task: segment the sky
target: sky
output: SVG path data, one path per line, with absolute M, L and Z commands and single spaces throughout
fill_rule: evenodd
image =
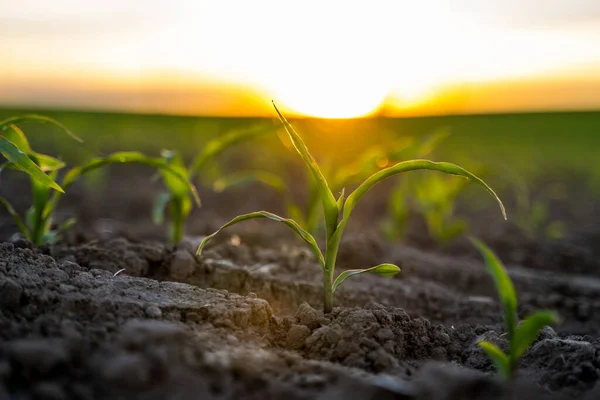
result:
M 97 3 L 78 0 L 20 0 L 17 7 L 10 1 L 0 2 L 0 104 L 34 107 L 85 108 L 91 109 L 205 115 L 271 115 L 271 99 L 286 111 L 301 115 L 325 117 L 354 117 L 378 112 L 387 115 L 419 115 L 457 113 L 589 109 L 600 109 L 600 1 L 596 0 L 371 0 L 367 1 L 307 0 L 169 0 L 106 0 Z

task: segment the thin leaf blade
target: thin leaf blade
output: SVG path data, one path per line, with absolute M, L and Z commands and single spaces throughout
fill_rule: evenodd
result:
M 270 132 L 274 129 L 268 126 L 260 125 L 244 129 L 234 130 L 221 136 L 211 140 L 204 146 L 202 152 L 193 160 L 190 172 L 191 177 L 195 176 L 210 160 L 229 148 L 238 143 L 252 139 L 266 133 Z
M 486 268 L 494 280 L 503 308 L 504 315 L 507 326 L 509 338 L 509 342 L 513 342 L 517 319 L 517 298 L 515 289 L 510 278 L 501 262 L 491 249 L 482 242 L 474 238 L 470 238 L 471 241 L 479 251 L 484 259 Z
M 13 219 L 21 231 L 26 237 L 29 241 L 30 237 L 30 231 L 24 222 L 21 217 L 12 206 L 8 200 L 0 196 L 0 204 L 2 204 L 6 210 Z
M 510 364 L 509 358 L 502 350 L 492 343 L 487 341 L 480 341 L 478 344 L 486 354 L 492 361 L 496 367 L 499 373 L 504 379 L 508 379 L 511 375 Z
M 39 153 L 34 152 L 31 148 L 27 138 L 20 128 L 13 124 L 7 125 L 1 134 L 2 136 L 11 142 L 20 150 L 26 154 L 33 161 L 34 161 L 43 172 L 48 172 L 60 169 L 64 167 L 65 163 L 53 157 Z
M 511 356 L 514 360 L 518 360 L 535 340 L 543 328 L 549 325 L 557 323 L 559 319 L 558 315 L 556 313 L 549 311 L 537 311 L 523 320 L 516 330 L 514 339 L 511 345 Z
M 238 223 L 252 219 L 264 218 L 283 223 L 296 232 L 309 246 L 317 258 L 323 269 L 325 264 L 324 258 L 313 236 L 298 225 L 294 220 L 288 219 L 266 211 L 259 211 L 238 216 L 219 228 L 218 230 L 203 239 L 197 250 L 197 255 L 201 255 L 203 249 L 209 241 L 224 229 Z
M 335 230 L 338 222 L 339 212 L 336 200 L 324 176 L 315 160 L 310 153 L 304 142 L 300 136 L 281 113 L 273 101 L 273 105 L 280 119 L 284 126 L 286 131 L 296 150 L 300 155 L 315 180 L 324 211 L 328 236 L 331 236 Z
M 34 181 L 38 182 L 43 185 L 53 188 L 59 192 L 64 193 L 63 189 L 51 178 L 42 171 L 30 158 L 13 143 L 4 137 L 0 137 L 0 153 L 16 168 L 30 175 Z
M 13 124 L 9 124 L 7 125 L 0 125 L 2 128 L 0 135 L 3 136 L 14 144 L 22 151 L 26 153 L 31 153 L 32 151 L 28 139 L 20 128 Z
M 364 269 L 353 269 L 344 271 L 337 277 L 332 286 L 332 290 L 334 293 L 337 288 L 342 283 L 350 277 L 364 273 L 374 273 L 378 275 L 383 276 L 389 277 L 395 275 L 401 271 L 399 267 L 393 264 L 385 263 L 370 268 Z
M 77 179 L 84 174 L 105 166 L 113 164 L 121 164 L 136 163 L 167 171 L 179 179 L 187 188 L 198 204 L 200 201 L 195 187 L 188 179 L 188 177 L 184 175 L 179 171 L 174 168 L 161 158 L 152 158 L 138 152 L 117 152 L 105 157 L 98 157 L 83 166 L 72 168 L 65 176 L 63 182 L 63 186 L 68 187 Z
M 344 219 L 347 219 L 359 200 L 372 188 L 377 184 L 387 178 L 405 172 L 419 170 L 430 170 L 442 172 L 451 175 L 461 176 L 471 180 L 483 187 L 492 195 L 497 202 L 504 218 L 506 219 L 506 213 L 505 208 L 502 202 L 495 192 L 480 178 L 459 166 L 445 162 L 434 162 L 427 160 L 411 160 L 398 163 L 391 167 L 381 170 L 365 180 L 360 186 L 349 195 L 344 206 Z
M 10 117 L 4 120 L 0 121 L 0 135 L 7 125 L 14 124 L 26 121 L 31 121 L 50 124 L 55 126 L 64 132 L 69 136 L 75 140 L 79 142 L 83 142 L 83 140 L 74 134 L 65 126 L 61 123 L 52 118 L 45 116 L 33 114 L 27 114 L 29 115 L 16 116 Z

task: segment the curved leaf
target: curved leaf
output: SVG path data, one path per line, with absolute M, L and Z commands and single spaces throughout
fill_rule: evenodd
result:
M 31 153 L 32 151 L 29 142 L 27 138 L 20 128 L 13 124 L 7 124 L 9 125 L 2 126 L 2 130 L 0 134 L 2 136 L 14 144 L 22 151 L 26 153 Z
M 427 160 L 412 160 L 399 163 L 391 167 L 382 170 L 374 174 L 366 180 L 353 192 L 348 197 L 344 206 L 343 219 L 348 219 L 357 202 L 372 188 L 377 184 L 383 180 L 394 175 L 404 172 L 418 170 L 432 170 L 446 173 L 447 174 L 461 176 L 471 180 L 485 188 L 496 200 L 501 210 L 503 216 L 506 220 L 506 212 L 503 203 L 492 189 L 482 180 L 468 171 L 454 164 L 443 162 L 434 162 Z
M 515 361 L 519 360 L 520 358 L 535 340 L 543 328 L 551 324 L 557 323 L 559 319 L 556 313 L 548 311 L 538 311 L 524 319 L 516 330 L 511 346 L 511 357 Z
M 17 225 L 21 231 L 26 237 L 29 241 L 30 237 L 30 233 L 29 229 L 23 221 L 19 215 L 9 202 L 4 198 L 0 196 L 0 204 L 2 204 L 14 220 Z
M 487 341 L 480 341 L 478 344 L 484 351 L 492 361 L 496 367 L 499 373 L 504 379 L 508 379 L 512 374 L 509 357 L 499 348 L 494 344 Z
M 499 296 L 501 300 L 510 343 L 513 343 L 517 319 L 517 296 L 512 282 L 500 260 L 496 256 L 484 243 L 474 238 L 470 238 L 471 242 L 475 245 L 483 257 L 488 271 L 494 280 Z
M 235 130 L 211 140 L 204 146 L 202 151 L 193 161 L 190 170 L 190 177 L 195 176 L 205 165 L 209 161 L 214 157 L 221 153 L 228 148 L 243 141 L 249 140 L 260 135 L 271 131 L 274 128 L 262 125 L 244 129 Z
M 247 220 L 261 218 L 265 218 L 284 223 L 293 230 L 308 244 L 322 266 L 324 268 L 325 263 L 324 258 L 313 236 L 311 235 L 297 224 L 294 220 L 284 218 L 272 213 L 264 211 L 259 211 L 238 216 L 219 228 L 216 232 L 204 238 L 197 249 L 197 255 L 201 255 L 202 250 L 211 239 L 224 229 L 228 227 Z
M 27 121 L 31 121 L 51 124 L 59 128 L 72 138 L 80 143 L 84 141 L 78 137 L 71 132 L 68 128 L 61 123 L 49 117 L 44 116 L 40 115 L 30 114 L 29 115 L 17 116 L 10 117 L 0 122 L 0 135 L 7 125 L 16 124 L 20 122 Z
M 198 204 L 199 198 L 196 189 L 186 176 L 179 171 L 170 166 L 166 161 L 160 158 L 154 158 L 146 156 L 138 152 L 117 152 L 105 157 L 99 157 L 94 159 L 86 165 L 71 169 L 65 176 L 63 182 L 63 186 L 67 188 L 77 179 L 82 175 L 89 172 L 102 167 L 113 164 L 121 164 L 136 163 L 145 165 L 162 170 L 167 171 L 179 179 L 183 183 L 184 183 Z
M 13 143 L 4 137 L 0 137 L 0 152 L 8 161 L 12 163 L 14 167 L 30 175 L 33 180 L 41 184 L 54 189 L 59 192 L 64 193 L 63 189 L 51 178 L 42 171 L 30 158 Z
M 27 154 L 27 155 L 33 162 L 37 164 L 40 169 L 45 172 L 48 172 L 60 169 L 64 167 L 65 163 L 53 157 L 39 153 L 37 153 L 32 150 L 28 141 L 22 130 L 15 125 L 12 124 L 5 127 L 5 128 L 1 135 L 14 144 L 18 149 Z
M 323 207 L 326 223 L 327 236 L 330 237 L 335 230 L 338 222 L 339 212 L 335 198 L 324 176 L 316 162 L 308 150 L 304 142 L 300 136 L 280 112 L 273 101 L 273 105 L 280 119 L 284 126 L 287 133 L 295 148 L 300 155 L 306 165 L 313 176 L 315 180 Z
M 51 156 L 39 153 L 32 152 L 29 156 L 40 168 L 43 172 L 51 172 L 56 171 L 63 168 L 66 164 L 62 161 Z
M 400 268 L 393 264 L 385 263 L 370 268 L 364 269 L 354 269 L 343 271 L 336 279 L 333 284 L 332 289 L 334 293 L 337 287 L 347 279 L 353 276 L 364 273 L 368 272 L 377 274 L 381 276 L 393 276 L 400 272 Z

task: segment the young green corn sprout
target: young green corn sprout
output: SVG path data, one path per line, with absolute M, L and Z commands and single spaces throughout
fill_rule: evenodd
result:
M 454 216 L 454 210 L 457 197 L 465 187 L 466 180 L 447 179 L 439 175 L 430 175 L 418 180 L 404 179 L 393 189 L 389 205 L 388 218 L 383 225 L 384 234 L 391 242 L 401 239 L 405 232 L 411 205 L 423 216 L 430 236 L 439 244 L 447 243 L 465 232 L 468 228 L 467 222 Z
M 508 355 L 495 345 L 484 340 L 478 343 L 495 365 L 501 377 L 506 380 L 511 379 L 515 373 L 520 359 L 537 337 L 542 329 L 551 324 L 557 323 L 559 319 L 556 313 L 549 311 L 538 311 L 527 317 L 519 325 L 517 314 L 517 296 L 512 282 L 500 260 L 496 256 L 484 243 L 471 237 L 471 240 L 483 256 L 487 270 L 493 278 L 502 304 L 509 345 Z
M 333 305 L 333 294 L 340 284 L 350 277 L 368 272 L 374 273 L 384 276 L 393 276 L 401 270 L 396 266 L 391 264 L 382 264 L 370 268 L 347 270 L 338 275 L 334 280 L 336 261 L 341 238 L 352 212 L 360 199 L 372 188 L 377 184 L 387 178 L 404 172 L 416 170 L 432 170 L 465 177 L 472 180 L 485 188 L 497 201 L 505 218 L 505 212 L 503 204 L 493 190 L 483 181 L 469 172 L 453 164 L 440 162 L 433 162 L 426 160 L 416 160 L 401 162 L 375 173 L 368 178 L 346 198 L 343 190 L 339 198 L 335 198 L 323 174 L 301 138 L 276 107 L 274 107 L 291 141 L 314 179 L 322 206 L 326 233 L 325 254 L 321 252 L 314 237 L 296 222 L 265 211 L 254 212 L 236 217 L 212 234 L 203 239 L 197 250 L 198 256 L 212 238 L 225 228 L 243 221 L 258 218 L 267 218 L 284 224 L 296 232 L 309 246 L 322 268 L 324 292 L 324 312 L 331 312 Z
M 373 146 L 358 157 L 356 161 L 339 169 L 334 174 L 332 166 L 328 162 L 324 169 L 322 164 L 320 169 L 333 193 L 341 192 L 345 187 L 358 184 L 386 165 L 409 158 L 423 157 L 430 153 L 449 133 L 445 130 L 440 129 L 429 135 L 425 136 L 423 140 L 407 140 L 399 141 L 391 146 Z M 304 206 L 295 201 L 290 190 L 282 178 L 275 174 L 267 171 L 257 170 L 259 171 L 243 171 L 223 176 L 216 180 L 213 185 L 213 189 L 218 192 L 254 183 L 258 183 L 270 187 L 282 197 L 287 215 L 312 235 L 316 235 L 320 233 L 323 227 L 323 222 L 321 204 L 318 187 L 310 176 L 306 179 L 307 184 L 306 188 L 308 200 Z
M 154 223 L 158 225 L 163 224 L 165 212 L 168 212 L 169 218 L 168 236 L 171 244 L 177 245 L 185 234 L 185 224 L 193 206 L 192 194 L 185 183 L 194 179 L 214 158 L 227 149 L 237 144 L 251 139 L 270 131 L 267 126 L 259 126 L 248 129 L 236 130 L 210 141 L 204 146 L 203 150 L 192 162 L 188 169 L 181 156 L 173 151 L 163 150 L 162 155 L 164 161 L 181 176 L 186 177 L 185 182 L 180 179 L 170 171 L 164 169 L 160 171 L 167 190 L 159 195 L 155 201 L 152 214 Z
M 197 199 L 195 188 L 189 182 L 186 176 L 180 174 L 160 158 L 151 158 L 136 152 L 119 152 L 108 156 L 96 158 L 87 164 L 70 169 L 63 178 L 61 185 L 54 184 L 62 190 L 52 192 L 47 182 L 36 179 L 35 175 L 30 174 L 33 200 L 32 205 L 27 212 L 24 219 L 20 216 L 6 199 L 0 197 L 0 202 L 14 219 L 24 237 L 37 245 L 54 243 L 63 232 L 73 226 L 75 219 L 69 219 L 61 224 L 57 228 L 53 228 L 53 216 L 60 199 L 66 190 L 79 178 L 83 175 L 97 169 L 112 164 L 122 164 L 135 163 L 147 165 L 171 173 L 174 179 L 178 179 L 185 188 Z M 36 167 L 50 172 L 49 178 L 54 182 L 59 171 L 65 164 L 51 157 L 31 152 L 28 141 L 23 133 L 14 126 L 10 126 L 5 132 L 9 138 L 21 148 L 29 152 L 31 159 Z M 20 166 L 10 159 L 3 167 L 12 167 L 21 170 Z
M 63 125 L 55 120 L 48 117 L 37 115 L 25 115 L 23 116 L 16 116 L 0 121 L 0 153 L 8 160 L 0 168 L 9 167 L 20 170 L 30 175 L 33 182 L 40 186 L 50 188 L 62 192 L 63 190 L 55 181 L 55 171 L 63 167 L 64 163 L 50 156 L 34 152 L 31 148 L 24 134 L 16 125 L 21 122 L 30 121 L 46 123 L 56 126 L 77 141 L 81 142 L 81 139 L 74 135 Z
M 511 181 L 514 182 L 516 202 L 516 224 L 531 238 L 538 238 L 543 237 L 553 240 L 558 240 L 565 236 L 565 226 L 563 222 L 551 220 L 549 214 L 547 204 L 539 200 L 532 200 L 530 193 L 530 189 L 524 177 L 508 167 L 504 168 L 511 176 Z

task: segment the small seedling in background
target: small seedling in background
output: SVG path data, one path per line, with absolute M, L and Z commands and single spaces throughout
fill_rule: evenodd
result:
M 415 187 L 415 197 L 419 209 L 423 214 L 430 234 L 437 243 L 443 244 L 449 242 L 468 229 L 468 225 L 465 221 L 454 216 L 455 201 L 457 197 L 466 185 L 464 180 L 446 179 L 437 175 L 432 175 Z
M 514 185 L 516 202 L 515 222 L 530 238 L 534 239 L 543 237 L 553 240 L 558 240 L 564 237 L 566 232 L 565 225 L 562 221 L 551 221 L 547 204 L 540 200 L 536 200 L 532 199 L 531 192 L 526 180 L 523 176 L 507 166 L 503 168 L 510 177 L 511 181 Z M 548 196 L 547 190 L 544 194 Z
M 417 180 L 404 179 L 393 189 L 389 203 L 388 217 L 384 222 L 382 229 L 387 239 L 391 241 L 400 240 L 406 232 L 409 215 L 414 206 L 415 211 L 423 216 L 430 236 L 439 244 L 445 244 L 467 231 L 468 225 L 465 221 L 454 216 L 456 199 L 466 185 L 466 180 L 447 179 L 438 175 L 430 175 Z
M 491 250 L 482 242 L 472 238 L 473 243 L 481 253 L 485 261 L 486 268 L 494 280 L 501 302 L 507 331 L 509 346 L 508 355 L 494 344 L 486 341 L 480 341 L 479 345 L 493 362 L 502 378 L 506 380 L 510 379 L 514 376 L 520 359 L 537 337 L 542 329 L 547 326 L 558 322 L 558 317 L 556 313 L 548 311 L 537 311 L 518 324 L 517 310 L 518 306 L 516 293 L 511 280 L 501 262 Z
M 433 162 L 426 160 L 414 160 L 401 162 L 377 172 L 365 180 L 346 198 L 343 190 L 339 198 L 335 198 L 325 177 L 300 136 L 276 108 L 275 109 L 291 141 L 314 179 L 322 206 L 326 233 L 325 254 L 321 252 L 314 237 L 295 221 L 264 211 L 255 212 L 238 216 L 204 239 L 196 251 L 199 256 L 208 242 L 223 229 L 243 221 L 258 218 L 265 218 L 284 223 L 293 230 L 307 243 L 321 265 L 323 273 L 324 299 L 324 310 L 327 314 L 332 311 L 333 303 L 333 294 L 340 284 L 350 277 L 367 272 L 375 273 L 384 276 L 392 276 L 401 271 L 397 266 L 390 264 L 382 264 L 370 268 L 347 270 L 338 275 L 334 281 L 336 261 L 341 238 L 353 210 L 360 199 L 377 184 L 387 178 L 404 172 L 416 170 L 432 170 L 465 177 L 472 180 L 485 188 L 497 201 L 505 218 L 504 206 L 493 190 L 483 181 L 469 172 L 453 164 L 440 162 Z
M 158 196 L 153 206 L 153 222 L 158 225 L 163 224 L 165 212 L 167 212 L 169 217 L 168 237 L 172 245 L 178 244 L 185 234 L 185 224 L 193 206 L 192 194 L 182 180 L 173 175 L 170 170 L 160 170 L 161 174 L 167 190 Z M 191 181 L 218 155 L 227 149 L 241 142 L 246 141 L 270 131 L 268 127 L 261 126 L 248 129 L 234 131 L 212 140 L 205 145 L 202 152 L 193 160 L 190 167 L 186 167 L 182 157 L 175 151 L 163 150 L 162 154 L 163 160 L 187 180 Z
M 190 184 L 187 178 L 172 168 L 163 160 L 159 158 L 151 158 L 136 152 L 120 152 L 104 157 L 99 157 L 84 165 L 70 169 L 63 178 L 60 187 L 55 181 L 59 170 L 63 168 L 65 164 L 49 156 L 39 154 L 32 151 L 24 134 L 16 126 L 11 125 L 4 132 L 9 139 L 28 154 L 34 165 L 42 171 L 48 171 L 50 175 L 43 174 L 55 184 L 50 186 L 46 180 L 37 179 L 37 175 L 30 174 L 32 189 L 32 205 L 27 212 L 24 219 L 20 216 L 6 199 L 0 197 L 0 202 L 14 219 L 24 237 L 37 245 L 52 243 L 56 241 L 61 234 L 75 223 L 75 219 L 69 219 L 54 229 L 53 224 L 53 216 L 59 201 L 64 193 L 78 178 L 87 173 L 112 164 L 124 164 L 135 163 L 147 165 L 163 171 L 167 171 L 197 198 L 194 187 Z M 23 170 L 18 163 L 10 159 L 2 166 Z M 56 187 L 61 189 L 53 192 L 49 189 Z

